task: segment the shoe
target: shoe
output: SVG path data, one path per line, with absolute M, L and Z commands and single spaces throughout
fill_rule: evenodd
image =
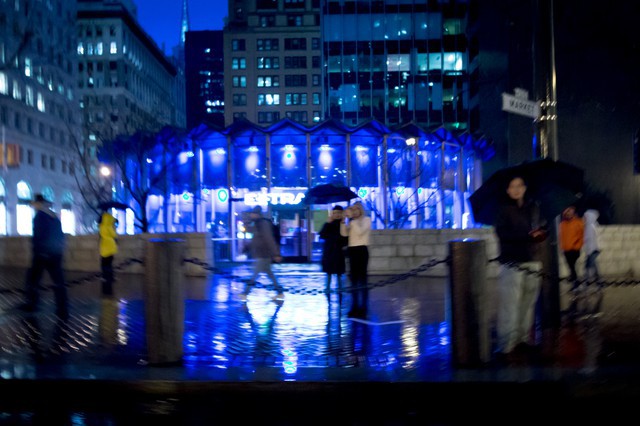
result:
M 247 302 L 247 295 L 245 294 L 240 294 L 239 296 L 239 300 L 242 302 Z
M 279 292 L 278 294 L 273 297 L 272 296 L 272 300 L 277 301 L 284 301 L 285 297 L 284 293 L 283 292 Z

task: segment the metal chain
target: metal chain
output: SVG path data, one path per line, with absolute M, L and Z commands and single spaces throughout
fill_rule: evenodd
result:
M 385 280 L 368 284 L 364 289 L 372 289 L 377 287 L 381 287 L 399 282 L 418 275 L 421 272 L 423 272 L 442 263 L 449 263 L 450 257 L 442 260 L 433 259 L 405 273 L 392 276 Z M 210 265 L 202 260 L 195 258 L 185 258 L 184 262 L 195 264 L 222 277 L 243 282 L 246 284 L 251 284 L 251 279 L 227 273 L 220 269 Z M 325 294 L 348 293 L 361 287 L 347 286 L 336 290 L 312 288 L 285 288 L 285 291 L 292 294 L 301 294 L 310 295 Z M 276 288 L 271 284 L 266 285 L 256 281 L 256 282 L 250 285 L 255 288 L 261 288 L 273 290 Z

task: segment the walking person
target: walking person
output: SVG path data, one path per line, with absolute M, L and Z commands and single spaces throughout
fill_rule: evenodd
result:
M 262 215 L 262 210 L 260 206 L 256 206 L 249 213 L 246 221 L 248 222 L 247 231 L 253 234 L 250 244 L 250 252 L 254 263 L 252 276 L 246 286 L 244 293 L 240 296 L 242 301 L 246 301 L 249 293 L 261 273 L 265 273 L 271 280 L 277 293 L 273 299 L 279 301 L 284 300 L 284 289 L 280 285 L 275 275 L 272 270 L 272 261 L 279 262 L 282 260 L 279 247 L 275 240 L 273 230 L 273 223 Z
M 597 229 L 599 213 L 596 209 L 587 209 L 583 215 L 584 223 L 584 240 L 583 247 L 586 255 L 585 266 L 585 275 L 588 280 L 597 280 L 600 278 L 596 259 L 600 253 L 600 247 L 598 239 L 598 233 Z
M 369 255 L 368 246 L 370 242 L 371 224 L 371 219 L 365 215 L 365 211 L 362 203 L 358 202 L 348 207 L 342 220 L 340 229 L 341 235 L 348 238 L 347 245 L 347 253 L 349 260 L 349 277 L 351 282 L 352 294 L 352 304 L 347 316 L 357 318 L 366 318 L 368 307 L 368 271 Z
M 499 242 L 500 254 L 498 258 L 500 265 L 497 286 L 498 299 L 496 333 L 497 333 L 496 355 L 499 360 L 516 360 L 520 355 L 529 356 L 534 348 L 531 337 L 536 303 L 540 293 L 541 280 L 537 273 L 542 270 L 542 263 L 538 251 L 546 237 L 546 221 L 542 219 L 539 206 L 535 201 L 526 196 L 527 187 L 523 177 L 516 176 L 509 181 L 506 190 L 508 200 L 500 206 L 495 225 L 495 229 Z
M 327 274 L 326 289 L 328 297 L 330 293 L 331 285 L 333 275 L 336 275 L 337 288 L 339 292 L 342 287 L 342 276 L 346 271 L 346 263 L 344 249 L 346 247 L 348 239 L 340 234 L 341 223 L 344 214 L 344 210 L 342 206 L 336 205 L 333 208 L 327 220 L 323 225 L 319 233 L 319 238 L 324 240 L 321 261 L 322 271 Z
M 560 245 L 570 272 L 569 279 L 575 288 L 577 279 L 576 263 L 580 255 L 584 239 L 584 220 L 577 215 L 575 206 L 569 206 L 562 212 L 562 219 L 559 226 Z
M 32 263 L 27 275 L 26 290 L 26 301 L 21 307 L 22 311 L 33 312 L 38 310 L 40 298 L 39 287 L 43 272 L 47 271 L 54 284 L 54 291 L 56 306 L 56 315 L 63 320 L 68 319 L 68 298 L 62 265 L 65 246 L 65 238 L 60 221 L 55 212 L 51 210 L 52 203 L 45 199 L 42 194 L 37 194 L 31 204 L 36 211 L 33 221 L 32 250 Z
M 116 227 L 117 221 L 113 215 L 105 211 L 101 214 L 99 225 L 99 250 L 101 259 L 102 283 L 102 296 L 113 296 L 113 291 L 114 273 L 113 266 L 114 256 L 118 252 Z

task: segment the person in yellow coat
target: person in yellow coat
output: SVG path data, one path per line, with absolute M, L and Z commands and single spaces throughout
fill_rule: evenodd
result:
M 114 216 L 107 212 L 103 212 L 100 219 L 99 226 L 99 249 L 101 260 L 101 269 L 103 278 L 102 287 L 102 294 L 106 296 L 113 296 L 113 288 L 114 276 L 113 263 L 114 257 L 118 252 L 116 227 L 117 221 Z

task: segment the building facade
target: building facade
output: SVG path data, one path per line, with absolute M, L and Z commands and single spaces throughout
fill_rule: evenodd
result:
M 245 119 L 261 125 L 269 125 L 287 118 L 306 125 L 320 122 L 322 118 L 321 95 L 322 73 L 320 19 L 320 0 L 229 0 L 228 22 L 224 29 L 225 105 L 225 124 L 230 125 L 235 119 Z
M 186 33 L 185 44 L 186 104 L 187 125 L 190 130 L 205 121 L 224 128 L 224 64 L 223 31 L 189 31 Z
M 412 122 L 431 128 L 443 126 L 449 129 L 477 131 L 472 122 L 476 102 L 472 76 L 476 52 L 472 47 L 470 31 L 473 27 L 471 1 L 445 1 L 433 2 L 414 0 L 401 1 L 395 0 L 359 1 L 337 0 L 323 0 L 322 5 L 322 50 L 324 66 L 323 80 L 324 92 L 323 103 L 326 116 L 353 125 L 374 118 L 391 126 Z
M 84 125 L 83 129 L 82 152 L 90 157 L 95 157 L 95 151 L 102 143 L 139 132 L 155 132 L 167 125 L 182 128 L 186 127 L 184 72 L 179 63 L 168 59 L 157 45 L 144 31 L 136 19 L 136 10 L 131 4 L 124 2 L 79 0 L 77 18 L 78 91 Z M 88 164 L 84 172 L 97 182 L 102 182 L 97 170 L 88 158 L 82 164 Z M 96 199 L 91 188 L 84 194 L 89 201 Z M 111 198 L 104 188 L 98 198 Z M 121 220 L 120 225 L 124 231 L 127 221 Z M 87 228 L 92 223 L 84 223 Z
M 62 220 L 65 233 L 76 234 L 76 212 L 73 206 L 81 200 L 75 178 L 77 159 L 74 153 L 75 142 L 81 135 L 81 125 L 76 88 L 77 75 L 76 38 L 76 1 L 43 2 L 5 1 L 0 4 L 0 235 L 31 235 L 33 210 L 29 204 L 36 193 L 41 193 L 53 203 Z
M 467 196 L 480 184 L 481 163 L 493 155 L 493 148 L 482 139 L 475 139 L 466 132 L 455 134 L 441 127 L 432 133 L 412 124 L 390 128 L 375 120 L 356 126 L 348 126 L 336 120 L 326 120 L 313 126 L 304 126 L 287 118 L 268 126 L 260 126 L 247 120 L 238 120 L 226 128 L 202 124 L 190 131 L 182 145 L 191 148 L 179 154 L 167 179 L 171 184 L 153 190 L 147 206 L 147 217 L 152 218 L 149 232 L 176 232 L 211 231 L 226 259 L 241 260 L 247 255 L 243 250 L 250 236 L 246 230 L 242 214 L 257 205 L 280 226 L 282 254 L 289 259 L 308 260 L 320 254 L 321 243 L 318 233 L 334 203 L 325 204 L 309 203 L 304 199 L 309 188 L 328 183 L 349 187 L 363 203 L 372 220 L 374 229 L 464 228 L 473 227 Z M 163 164 L 163 151 L 159 150 L 156 156 L 150 155 L 150 180 L 154 180 L 153 164 Z

